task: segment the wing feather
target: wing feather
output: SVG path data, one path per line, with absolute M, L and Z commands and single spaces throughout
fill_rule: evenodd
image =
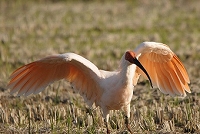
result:
M 190 83 L 190 81 L 186 70 L 182 63 L 180 61 L 178 57 L 174 54 L 174 58 L 172 59 L 172 63 L 176 66 L 178 71 L 181 71 L 179 72 L 182 74 L 178 75 L 184 78 L 184 81 L 182 78 L 182 82 Z
M 50 56 L 47 57 L 37 61 L 30 63 L 21 67 L 12 73 L 10 77 L 10 81 L 8 84 L 8 88 L 10 88 L 12 94 L 18 92 L 18 95 L 23 95 L 27 96 L 31 94 L 36 94 L 44 90 L 47 86 L 55 81 L 62 79 L 65 79 L 73 84 L 81 95 L 86 96 L 87 101 L 89 101 L 89 103 L 94 103 L 89 100 L 95 101 L 101 94 L 102 90 L 99 85 L 99 81 L 101 76 L 99 69 L 92 63 L 86 59 L 76 54 L 72 53 L 64 53 L 66 54 L 61 54 Z
M 167 63 L 163 63 L 163 65 L 160 65 L 160 73 L 161 71 L 163 75 L 164 76 L 159 79 L 163 79 L 164 82 L 162 83 L 166 85 L 165 86 L 166 88 L 165 89 L 167 93 L 168 90 L 167 89 L 169 89 L 169 91 L 173 91 L 173 94 L 169 94 L 172 96 L 176 95 L 174 94 L 181 95 L 181 91 L 180 93 L 179 90 L 176 90 L 176 86 L 173 80 L 173 77 L 171 76 L 169 71 L 166 71 L 165 67 L 167 67 Z
M 185 90 L 186 91 L 190 93 L 190 89 L 188 85 L 190 81 L 186 70 L 181 62 L 177 56 L 172 52 L 168 46 L 161 43 L 149 42 L 145 42 L 140 45 L 133 51 L 138 55 L 138 59 L 147 71 L 152 81 L 153 85 L 158 87 L 163 93 L 168 94 L 172 96 L 178 95 L 182 96 L 186 96 Z M 137 73 L 141 74 L 146 77 L 146 75 L 138 68 L 136 69 Z
M 172 90 L 174 93 L 174 94 L 170 96 L 174 96 L 176 93 L 176 95 L 180 95 L 184 96 L 185 92 L 185 91 L 182 90 L 182 87 L 178 77 L 177 76 L 173 69 L 174 69 L 172 65 L 171 67 L 172 67 L 171 69 L 168 62 L 167 64 L 165 63 L 164 67 L 163 65 L 164 70 L 166 70 L 166 71 L 162 73 L 165 73 L 168 78 L 169 82 L 171 86 L 171 89 L 168 90 Z
M 168 94 L 173 95 L 173 92 L 171 84 L 170 84 L 168 79 L 162 71 L 162 67 L 158 65 L 157 68 L 160 73 L 161 74 L 157 75 L 159 80 L 158 84 L 159 86 L 158 87 L 164 94 Z M 165 89 L 169 89 L 169 91 L 167 90 Z
M 10 77 L 9 78 L 13 80 L 9 82 L 11 82 L 15 80 L 19 77 L 20 77 L 24 74 L 27 73 L 25 72 L 30 70 L 26 69 L 26 66 L 23 66 L 14 71 Z M 30 67 L 31 69 L 31 65 L 29 65 Z
M 18 79 L 25 77 L 23 76 L 30 72 L 29 68 L 28 70 L 26 66 L 25 66 L 23 67 L 22 67 L 16 70 L 13 74 L 13 75 L 10 76 L 10 80 L 11 78 L 10 83 L 11 84 L 15 85 L 15 83 L 16 83 L 20 80 Z
M 24 75 L 18 74 L 15 78 L 14 76 L 13 81 L 11 78 L 10 85 L 9 84 L 10 88 L 12 88 L 14 89 L 10 92 L 13 93 L 21 89 L 22 86 L 23 88 L 23 86 L 27 81 L 27 80 L 31 79 L 31 74 L 37 71 L 31 71 L 28 69 L 25 71 L 26 70 L 22 71 L 22 74 Z

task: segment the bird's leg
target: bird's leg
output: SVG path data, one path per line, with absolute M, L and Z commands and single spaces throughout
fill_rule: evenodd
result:
M 105 109 L 103 109 L 103 112 L 104 122 L 106 126 L 107 132 L 107 134 L 110 134 L 110 130 L 108 125 L 109 117 L 109 110 Z
M 131 134 L 133 134 L 132 130 L 131 130 L 129 122 L 129 119 L 126 115 L 125 117 L 125 124 L 128 130 Z
M 104 122 L 106 126 L 107 132 L 107 134 L 110 134 L 110 130 L 108 126 L 108 121 L 107 123 L 106 119 L 104 119 Z
M 93 124 L 95 123 L 93 112 L 93 109 L 91 107 L 89 108 L 86 107 L 86 113 L 87 113 L 92 116 Z
M 125 108 L 124 106 L 125 116 L 125 124 L 128 130 L 131 134 L 133 134 L 133 133 L 130 126 L 129 122 L 130 114 L 130 104 L 128 104 Z

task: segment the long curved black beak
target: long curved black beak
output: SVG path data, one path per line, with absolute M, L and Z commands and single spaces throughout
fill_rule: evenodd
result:
M 146 75 L 148 78 L 150 82 L 151 87 L 153 88 L 153 85 L 151 79 L 149 75 L 145 69 L 142 65 L 137 59 L 138 58 L 133 58 L 133 64 L 137 65 Z

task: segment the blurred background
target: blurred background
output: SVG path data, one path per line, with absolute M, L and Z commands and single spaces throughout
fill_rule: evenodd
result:
M 173 132 L 177 131 L 182 132 L 198 132 L 200 128 L 200 116 L 199 112 L 200 96 L 199 84 L 200 68 L 200 0 L 194 0 L 190 1 L 186 0 L 158 0 L 153 0 L 149 1 L 145 0 L 124 0 L 126 1 L 114 0 L 109 1 L 101 0 L 74 0 L 36 0 L 32 1 L 20 0 L 0 0 L 0 98 L 1 96 L 0 105 L 0 124 L 2 132 L 41 132 L 41 128 L 49 128 L 45 132 L 54 130 L 57 126 L 52 121 L 44 127 L 41 122 L 51 119 L 51 109 L 46 105 L 50 105 L 67 108 L 63 101 L 67 100 L 66 104 L 71 103 L 75 104 L 74 98 L 70 99 L 70 95 L 74 95 L 68 83 L 62 81 L 47 88 L 52 88 L 38 95 L 25 98 L 21 98 L 10 95 L 6 87 L 9 80 L 9 76 L 14 70 L 23 65 L 46 56 L 57 53 L 75 52 L 90 60 L 101 69 L 110 70 L 117 70 L 120 58 L 126 50 L 132 50 L 143 41 L 151 41 L 166 43 L 179 57 L 187 69 L 191 82 L 190 86 L 193 93 L 184 101 L 180 101 L 167 96 L 165 100 L 163 95 L 156 89 L 149 90 L 148 84 L 142 82 L 136 87 L 133 108 L 145 106 L 149 108 L 148 104 L 152 104 L 151 106 L 156 108 L 151 111 L 147 110 L 144 116 L 148 118 L 149 112 L 153 114 L 149 121 L 150 123 L 138 128 L 135 132 L 143 132 L 147 131 L 158 132 Z M 165 109 L 168 104 L 167 102 L 172 102 L 172 107 L 181 111 L 167 110 L 171 114 L 166 113 L 166 121 L 155 113 L 159 113 L 157 108 Z M 97 129 L 102 128 L 99 117 L 94 128 L 91 128 L 85 125 L 83 130 L 74 130 L 74 132 L 93 132 L 97 133 Z M 35 107 L 31 106 L 41 104 L 48 115 L 40 117 L 38 112 L 33 112 Z M 77 95 L 76 101 L 78 101 L 75 106 L 79 109 L 86 106 L 82 103 L 81 97 Z M 66 123 L 66 115 L 64 115 L 61 121 L 65 121 L 63 132 L 72 133 L 65 127 L 71 123 Z M 178 104 L 189 106 L 190 113 L 186 122 L 184 119 L 188 113 L 188 107 L 183 107 L 187 111 L 181 110 L 183 108 Z M 39 122 L 37 125 L 36 119 L 34 115 L 38 115 Z M 170 116 L 175 114 L 180 113 L 180 117 Z M 68 119 L 74 119 L 75 117 L 69 114 Z M 73 127 L 78 128 L 73 123 L 69 128 Z M 137 110 L 133 110 L 133 114 L 137 114 Z M 113 113 L 117 116 L 122 113 Z M 142 122 L 146 120 L 142 119 L 137 119 Z M 197 117 L 194 122 L 192 117 Z M 165 127 L 170 125 L 171 120 L 171 128 Z M 142 104 L 136 103 L 140 100 Z M 113 119 L 114 124 L 118 123 Z M 158 102 L 154 102 L 156 97 Z M 77 114 L 77 119 L 81 114 Z M 159 118 L 157 123 L 155 118 Z M 28 129 L 26 123 L 29 122 Z M 140 93 L 149 95 L 141 95 Z M 136 123 L 136 126 L 140 124 Z

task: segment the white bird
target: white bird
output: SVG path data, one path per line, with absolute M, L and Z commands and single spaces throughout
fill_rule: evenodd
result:
M 90 106 L 94 103 L 102 109 L 104 121 L 107 129 L 107 133 L 111 133 L 108 126 L 109 115 L 109 111 L 123 109 L 125 113 L 125 123 L 128 130 L 132 133 L 128 120 L 130 116 L 130 104 L 132 97 L 134 87 L 137 83 L 139 76 L 142 75 L 148 78 L 154 87 L 158 87 L 164 94 L 168 94 L 172 96 L 178 95 L 183 97 L 186 96 L 186 91 L 190 93 L 190 89 L 188 85 L 190 82 L 188 75 L 183 65 L 175 54 L 170 49 L 167 45 L 161 43 L 151 42 L 143 42 L 133 51 L 127 51 L 122 57 L 118 71 L 111 72 L 109 71 L 99 70 L 93 63 L 79 55 L 72 53 L 59 54 L 46 57 L 23 66 L 19 68 L 11 74 L 8 86 L 11 90 L 12 94 L 18 91 L 18 95 L 23 95 L 27 96 L 31 94 L 36 94 L 44 90 L 47 86 L 55 81 L 62 79 L 67 79 L 83 97 L 88 105 Z

